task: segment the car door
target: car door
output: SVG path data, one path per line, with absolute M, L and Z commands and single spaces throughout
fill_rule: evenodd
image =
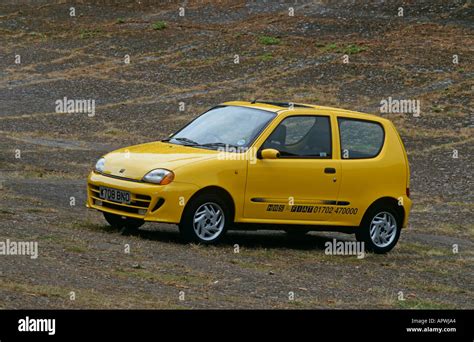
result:
M 347 205 L 337 209 L 334 213 L 336 221 L 344 222 L 345 225 L 359 225 L 366 210 L 376 199 L 383 197 L 389 193 L 393 193 L 388 189 L 393 189 L 395 184 L 404 184 L 405 174 L 403 164 L 401 169 L 397 169 L 398 165 L 391 159 L 387 160 L 382 157 L 382 150 L 385 139 L 385 132 L 383 126 L 377 122 L 341 116 L 337 117 L 340 141 L 341 171 L 344 175 L 342 180 L 338 200 Z M 397 151 L 391 150 L 387 155 L 397 155 Z
M 248 162 L 248 169 L 244 207 L 244 218 L 249 219 L 257 219 L 262 222 L 275 223 L 288 220 L 301 221 L 330 221 L 336 204 L 339 190 L 340 160 L 333 158 L 333 135 L 330 116 L 322 115 L 293 115 L 283 118 L 261 146 L 257 154 L 261 156 L 261 151 L 265 149 L 275 149 L 279 151 L 279 158 L 273 159 L 264 159 L 260 158 Z

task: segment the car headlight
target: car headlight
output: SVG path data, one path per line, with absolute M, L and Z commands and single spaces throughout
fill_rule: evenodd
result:
M 164 169 L 154 169 L 146 174 L 143 178 L 143 181 L 151 183 L 159 184 L 160 185 L 165 185 L 171 183 L 174 179 L 174 173 L 171 171 Z
M 105 158 L 100 158 L 97 162 L 95 166 L 95 170 L 99 172 L 104 172 L 105 164 Z

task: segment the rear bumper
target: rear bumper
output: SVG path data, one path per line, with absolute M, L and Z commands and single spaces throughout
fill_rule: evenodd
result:
M 404 228 L 408 226 L 408 220 L 409 218 L 412 205 L 412 201 L 409 197 L 405 196 L 402 196 L 403 200 L 403 206 L 405 214 L 404 216 L 404 220 L 402 226 Z
M 167 185 L 158 185 L 141 182 L 137 182 L 109 177 L 91 171 L 88 178 L 87 191 L 87 201 L 86 205 L 88 208 L 123 216 L 141 219 L 148 221 L 171 223 L 179 223 L 185 205 L 189 199 L 198 189 L 196 185 L 188 183 L 173 182 Z M 103 186 L 130 192 L 131 194 L 131 204 L 118 203 L 104 200 L 99 198 L 98 187 Z

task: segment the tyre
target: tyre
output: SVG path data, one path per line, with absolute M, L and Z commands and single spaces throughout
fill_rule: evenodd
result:
M 114 228 L 118 230 L 123 230 L 123 232 L 130 232 L 137 231 L 139 227 L 140 227 L 144 224 L 144 220 L 133 218 L 128 217 L 124 217 L 119 215 L 104 212 L 104 217 L 107 222 Z
M 216 194 L 212 193 L 204 193 L 192 199 L 188 204 L 184 210 L 179 228 L 181 234 L 187 242 L 194 242 L 206 244 L 215 244 L 224 236 L 232 220 L 228 203 Z
M 397 243 L 400 235 L 402 223 L 398 213 L 391 207 L 373 206 L 375 207 L 369 209 L 364 216 L 360 226 L 356 232 L 356 239 L 360 242 L 364 242 L 366 251 L 381 254 L 389 252 Z

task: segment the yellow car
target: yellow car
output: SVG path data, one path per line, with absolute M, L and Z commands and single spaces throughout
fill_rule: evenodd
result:
M 146 221 L 162 222 L 178 224 L 180 232 L 187 240 L 202 243 L 215 243 L 230 229 L 281 229 L 290 234 L 303 234 L 311 230 L 332 230 L 356 234 L 357 241 L 363 241 L 368 251 L 383 253 L 392 249 L 397 242 L 402 228 L 406 226 L 411 206 L 409 195 L 409 166 L 405 149 L 396 128 L 389 120 L 372 115 L 334 108 L 313 105 L 276 102 L 250 102 L 232 101 L 216 106 L 199 116 L 167 139 L 119 149 L 100 158 L 88 178 L 87 207 L 102 211 L 109 224 L 118 228 L 137 229 Z

